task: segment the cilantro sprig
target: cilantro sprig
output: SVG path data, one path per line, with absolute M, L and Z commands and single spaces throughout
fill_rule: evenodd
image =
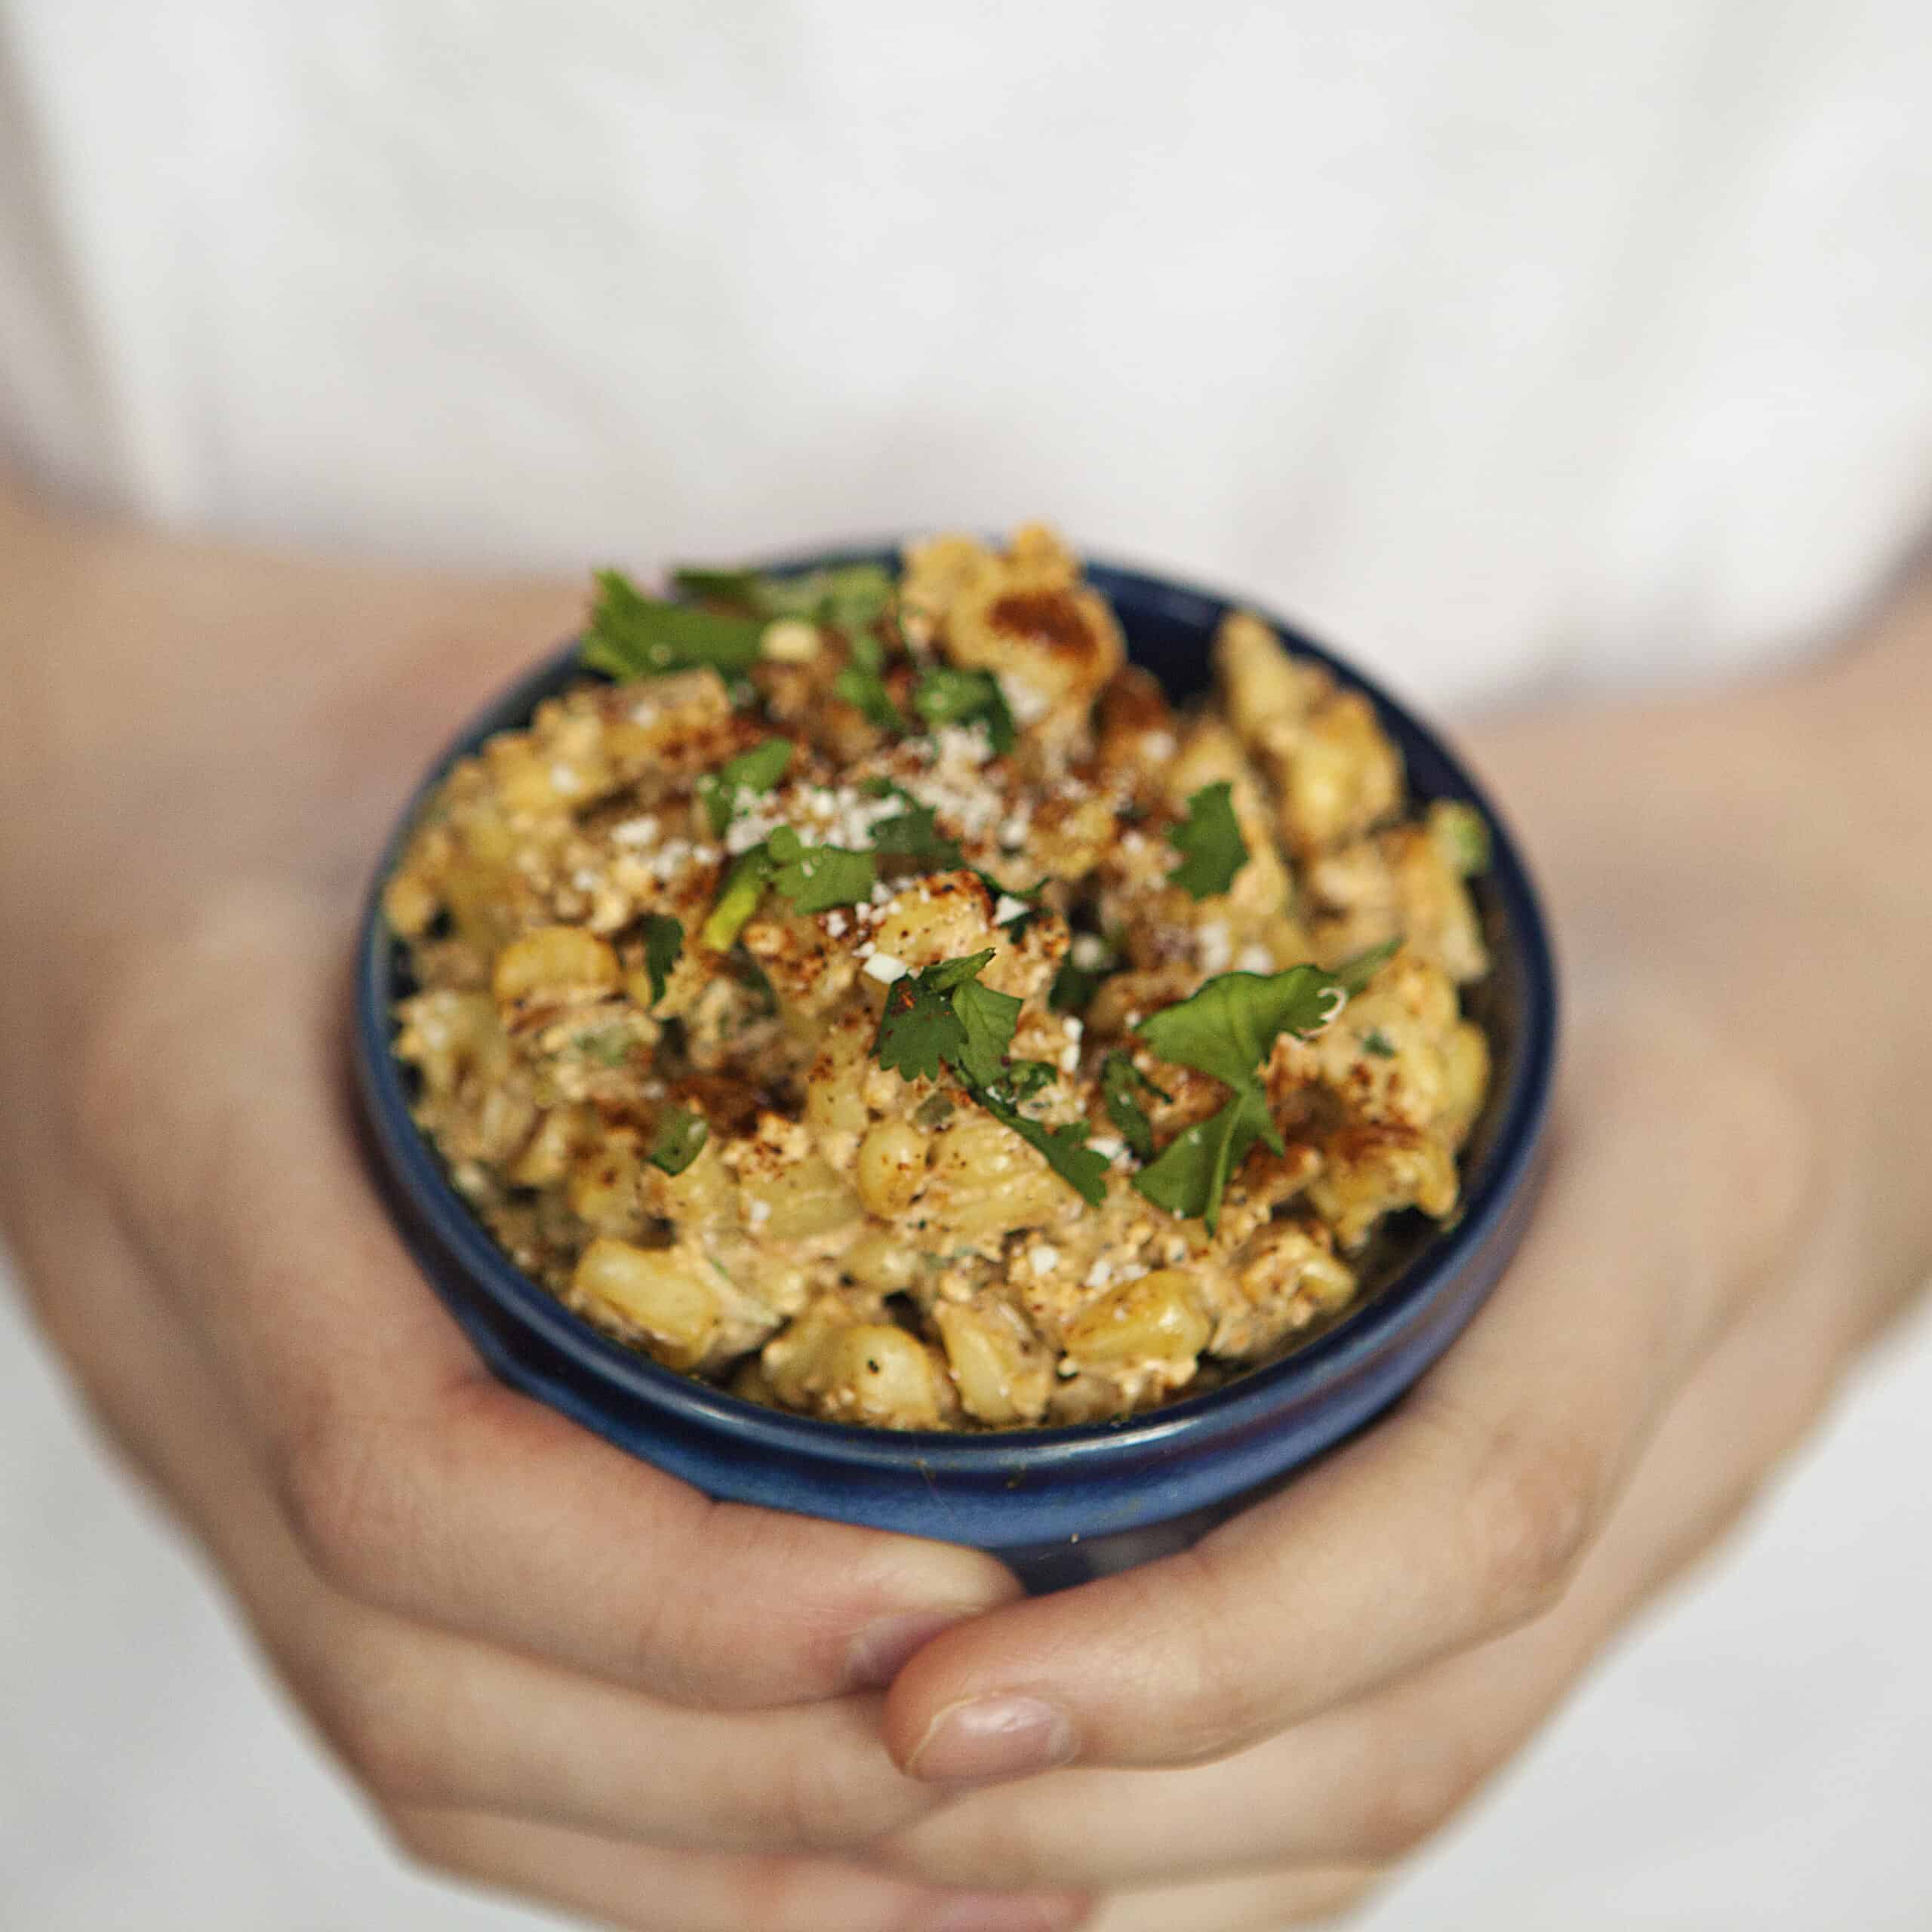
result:
M 1107 1054 L 1101 1069 L 1102 1100 L 1109 1118 L 1137 1158 L 1144 1162 L 1154 1159 L 1155 1152 L 1152 1124 L 1137 1095 L 1143 1091 L 1165 1103 L 1172 1097 L 1135 1066 L 1128 1054 L 1117 1050 Z
M 768 890 L 778 891 L 800 914 L 815 914 L 860 903 L 868 898 L 878 876 L 875 854 L 832 845 L 808 845 L 794 827 L 780 825 L 764 841 L 740 855 L 724 880 L 701 932 L 705 944 L 715 951 L 728 950 L 752 916 Z
M 1193 792 L 1187 800 L 1187 817 L 1168 830 L 1168 841 L 1182 857 L 1182 862 L 1169 875 L 1171 882 L 1184 888 L 1195 900 L 1226 893 L 1251 856 L 1232 810 L 1231 784 L 1219 780 Z
M 645 962 L 654 1008 L 664 996 L 670 975 L 681 955 L 685 934 L 681 922 L 674 917 L 656 913 L 648 915 L 644 921 Z
M 1201 1218 L 1209 1234 L 1215 1232 L 1228 1180 L 1259 1139 L 1278 1155 L 1286 1149 L 1269 1108 L 1260 1072 L 1282 1033 L 1305 1038 L 1327 1025 L 1395 949 L 1392 943 L 1351 961 L 1333 974 L 1309 964 L 1269 976 L 1231 972 L 1208 980 L 1189 998 L 1148 1016 L 1134 1030 L 1159 1058 L 1206 1073 L 1231 1088 L 1231 1097 L 1214 1115 L 1184 1131 L 1134 1176 L 1133 1184 L 1144 1196 L 1179 1216 Z
M 880 1064 L 909 1078 L 941 1078 L 949 1068 L 978 1105 L 1041 1152 L 1051 1168 L 1094 1207 L 1104 1202 L 1107 1161 L 1089 1146 L 1084 1121 L 1053 1128 L 1022 1113 L 1020 1103 L 1052 1082 L 1056 1070 L 1042 1062 L 1008 1059 L 1023 1001 L 983 986 L 978 977 L 995 954 L 989 947 L 974 954 L 941 961 L 895 982 L 888 990 L 872 1051 Z
M 907 723 L 893 700 L 884 678 L 885 652 L 878 638 L 863 633 L 851 638 L 849 660 L 835 677 L 833 694 L 855 706 L 877 729 L 891 734 L 903 733 Z
M 708 666 L 729 677 L 747 672 L 758 661 L 765 620 L 740 617 L 694 605 L 647 597 L 622 571 L 610 568 L 596 573 L 597 593 L 578 654 L 583 664 L 623 681 Z
M 884 612 L 897 592 L 891 573 L 878 564 L 859 563 L 790 575 L 764 574 L 751 571 L 685 567 L 673 572 L 674 586 L 688 597 L 742 607 L 765 619 L 797 618 L 848 631 L 866 629 Z
M 998 679 L 990 671 L 941 666 L 925 670 L 912 691 L 912 706 L 929 728 L 935 731 L 947 725 L 966 725 L 978 721 L 985 725 L 991 750 L 998 756 L 1011 750 L 1017 740 L 1017 727 Z
M 700 777 L 696 786 L 715 833 L 723 834 L 746 796 L 767 794 L 776 786 L 790 767 L 795 747 L 791 740 L 773 736 L 723 764 L 717 772 Z

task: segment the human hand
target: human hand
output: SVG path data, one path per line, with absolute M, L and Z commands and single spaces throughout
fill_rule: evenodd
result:
M 0 714 L 0 885 L 11 944 L 0 995 L 0 1204 L 39 1320 L 105 1427 L 210 1553 L 286 1684 L 408 1849 L 451 1870 L 653 1932 L 912 1932 L 946 1927 L 1036 1932 L 1072 1922 L 1077 1899 L 986 1897 L 860 1867 L 853 1851 L 946 1801 L 893 1766 L 880 1743 L 878 1687 L 923 1635 L 1017 1594 L 1001 1565 L 963 1549 L 716 1504 L 489 1379 L 391 1233 L 353 1143 L 343 1041 L 349 943 L 363 875 L 416 771 L 476 703 L 578 615 L 575 597 L 549 588 L 288 563 L 60 525 L 0 499 L 8 704 Z
M 1927 712 L 1932 598 L 1922 598 L 1869 648 L 1800 678 L 1714 697 L 1526 715 L 1481 734 L 1477 747 L 1536 850 L 1567 954 L 1570 1033 L 1549 1180 L 1527 1241 L 1492 1302 L 1433 1373 L 1383 1422 L 1184 1555 L 1050 1599 L 1015 1604 L 939 1638 L 910 1662 L 890 1694 L 886 1732 L 899 1761 L 937 1783 L 1065 1767 L 983 1789 L 897 1832 L 878 1854 L 893 1869 L 935 1878 L 999 1869 L 1005 1882 L 1083 1886 L 1109 1894 L 1094 1932 L 1270 1928 L 1332 1912 L 1432 1834 L 1518 1746 L 1643 1603 L 1724 1531 L 1810 1423 L 1861 1346 L 1925 1280 L 1932 1255 L 1932 1064 L 1920 992 L 1932 963 L 1932 907 L 1918 852 L 1932 805 L 1915 733 Z

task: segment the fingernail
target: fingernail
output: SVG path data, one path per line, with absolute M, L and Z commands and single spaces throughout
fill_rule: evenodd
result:
M 1081 1922 L 1087 1910 L 1087 1900 L 1068 1896 L 1051 1897 L 977 1892 L 955 1894 L 918 1921 L 921 1932 L 1066 1932 Z
M 906 1766 L 910 1774 L 930 1781 L 953 1783 L 977 1783 L 1027 1775 L 1069 1762 L 1077 1745 L 1072 1724 L 1063 1714 L 1043 1700 L 1024 1696 L 1002 1696 L 964 1702 L 946 1707 L 937 1715 Z
M 847 1674 L 849 1686 L 854 1690 L 881 1690 L 889 1686 L 907 1661 L 933 1638 L 977 1613 L 970 1607 L 949 1609 L 938 1608 L 897 1613 L 881 1617 L 860 1633 L 853 1642 L 848 1655 Z

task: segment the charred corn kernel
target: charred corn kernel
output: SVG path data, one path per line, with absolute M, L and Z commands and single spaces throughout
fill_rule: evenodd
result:
M 541 927 L 510 943 L 497 957 L 492 974 L 492 990 L 500 1005 L 512 1006 L 535 1001 L 547 1003 L 614 992 L 620 985 L 621 970 L 616 952 L 605 940 L 580 928 L 565 925 Z
M 867 1132 L 858 1149 L 856 1180 L 859 1195 L 870 1213 L 889 1219 L 907 1210 L 924 1186 L 927 1177 L 927 1137 L 907 1119 L 894 1118 L 879 1121 Z
M 571 1300 L 575 1307 L 611 1318 L 639 1336 L 653 1356 L 669 1367 L 688 1370 L 702 1360 L 718 1321 L 718 1295 L 709 1283 L 666 1251 L 647 1250 L 607 1235 L 594 1240 L 585 1250 L 571 1276 Z
M 940 1302 L 934 1306 L 933 1315 L 962 1405 L 977 1420 L 997 1426 L 1035 1421 L 1044 1413 L 1054 1381 L 1051 1358 L 1017 1309 L 1002 1300 L 980 1303 Z
M 900 1429 L 935 1428 L 940 1420 L 939 1365 L 927 1346 L 906 1331 L 889 1324 L 856 1324 L 834 1331 L 821 1345 L 807 1380 L 822 1412 L 840 1419 Z
M 1070 1324 L 1066 1336 L 1066 1354 L 1082 1367 L 1150 1359 L 1180 1362 L 1192 1361 L 1205 1345 L 1212 1326 L 1189 1277 L 1176 1270 L 1162 1269 L 1115 1287 L 1081 1312 Z
M 861 1217 L 861 1204 L 844 1180 L 822 1158 L 813 1156 L 783 1169 L 769 1180 L 747 1180 L 743 1184 L 749 1223 L 768 1239 L 777 1241 L 804 1239 L 832 1232 Z

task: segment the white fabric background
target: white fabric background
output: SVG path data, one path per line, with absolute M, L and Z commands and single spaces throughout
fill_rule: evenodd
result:
M 718 554 L 830 535 L 1049 515 L 1082 542 L 1271 597 L 1438 702 L 1555 677 L 1722 666 L 1829 626 L 1932 512 L 1931 11 L 1919 0 L 1630 0 L 1611 8 L 1515 0 L 0 0 L 0 442 L 93 494 L 179 521 L 406 552 L 556 565 Z
M 1932 1767 L 1932 1310 L 1868 1373 L 1742 1539 L 1610 1657 L 1540 1744 L 1353 1932 L 1921 1932 L 1932 1926 L 1932 1872 L 1923 1841 Z M 561 1922 L 437 1886 L 401 1868 L 246 1654 L 221 1599 L 88 1438 L 0 1284 L 0 1924 L 12 1932 L 526 1932 Z

